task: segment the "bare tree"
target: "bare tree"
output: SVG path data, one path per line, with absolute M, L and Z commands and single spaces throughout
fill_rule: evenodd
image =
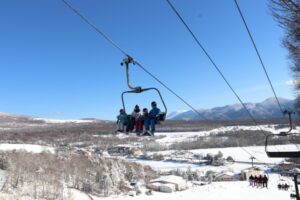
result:
M 300 0 L 270 0 L 270 6 L 274 16 L 279 23 L 281 27 L 283 27 L 285 31 L 285 36 L 283 40 L 283 44 L 287 49 L 289 53 L 289 57 L 291 61 L 291 68 L 294 73 L 294 77 L 295 81 L 294 81 L 297 98 L 296 105 L 297 111 L 300 112 Z

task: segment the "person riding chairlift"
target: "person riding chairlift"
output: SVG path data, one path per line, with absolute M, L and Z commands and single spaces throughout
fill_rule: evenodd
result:
M 154 136 L 155 130 L 155 126 L 157 122 L 157 120 L 161 111 L 159 110 L 161 109 L 157 108 L 157 104 L 154 100 L 151 104 L 152 109 L 150 111 L 147 118 L 145 119 L 144 123 L 145 127 L 145 131 L 147 131 L 143 134 L 146 135 Z
M 126 130 L 127 135 L 129 132 L 133 132 L 134 128 L 135 128 L 136 118 L 138 114 L 140 111 L 139 107 L 137 104 L 134 108 L 133 113 L 132 111 L 131 115 L 128 115 L 128 124 Z
M 120 109 L 119 113 L 120 111 L 120 113 L 117 117 L 117 124 L 118 128 L 117 126 L 118 130 L 116 131 L 123 132 L 124 132 L 125 128 L 127 125 L 128 121 L 128 117 L 124 110 L 125 109 Z
M 138 105 L 136 105 L 134 109 L 134 110 L 131 115 L 132 119 L 133 121 L 134 119 L 134 124 L 132 120 L 132 124 L 133 123 L 135 127 L 135 131 L 138 136 L 139 136 L 143 128 L 142 129 L 143 123 L 142 116 L 140 112 L 140 109 Z

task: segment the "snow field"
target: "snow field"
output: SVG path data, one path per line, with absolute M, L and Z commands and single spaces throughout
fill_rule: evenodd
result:
M 2 143 L 4 144 L 0 144 L 0 151 L 10 151 L 14 150 L 19 151 L 25 151 L 33 153 L 41 153 L 45 151 L 52 153 L 56 152 L 55 151 L 55 148 L 51 147 L 38 145 L 28 144 L 14 144 Z
M 290 200 L 290 191 L 278 191 L 277 186 L 279 179 L 279 175 L 269 175 L 269 188 L 252 188 L 247 181 L 225 182 L 213 182 L 212 184 L 203 186 L 191 186 L 188 190 L 184 191 L 171 193 L 167 193 L 153 192 L 154 195 L 148 196 L 143 192 L 141 195 L 133 197 L 126 195 L 114 196 L 105 198 L 101 198 L 93 197 L 94 200 L 130 200 L 181 200 L 186 200 L 184 199 L 193 200 L 242 200 L 270 200 Z M 82 194 L 77 196 L 75 196 L 74 200 L 91 200 L 87 197 L 83 198 Z

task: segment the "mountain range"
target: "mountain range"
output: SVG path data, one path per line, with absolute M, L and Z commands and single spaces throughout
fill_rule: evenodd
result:
M 241 104 L 235 104 L 231 105 L 227 105 L 222 107 L 217 107 L 209 109 L 201 109 L 197 110 L 201 115 L 210 120 L 240 120 L 249 119 L 249 116 L 247 112 Z M 273 119 L 283 117 L 275 98 L 269 98 L 259 103 L 245 103 L 245 105 L 249 111 L 255 119 Z M 188 121 L 193 120 L 204 120 L 199 115 L 199 114 L 192 110 L 187 111 L 178 111 L 170 113 L 167 117 L 168 120 L 184 120 Z M 281 105 L 284 109 L 290 109 L 294 110 L 294 100 L 290 100 L 282 98 L 278 98 Z

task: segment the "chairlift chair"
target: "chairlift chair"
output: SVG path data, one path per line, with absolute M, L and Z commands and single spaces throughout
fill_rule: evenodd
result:
M 125 63 L 126 71 L 126 75 L 127 83 L 128 87 L 132 90 L 126 91 L 124 91 L 121 95 L 122 103 L 124 111 L 126 112 L 126 106 L 124 98 L 125 93 L 126 94 L 137 94 L 152 90 L 154 90 L 159 96 L 164 108 L 164 111 L 159 113 L 159 115 L 157 118 L 157 120 L 158 122 L 163 121 L 166 119 L 167 112 L 167 108 L 162 96 L 160 92 L 157 88 L 153 87 L 148 88 L 144 88 L 140 87 L 141 86 L 135 87 L 131 86 L 130 82 L 129 73 L 129 64 L 134 64 L 135 66 L 136 62 L 131 57 L 127 56 L 123 61 L 121 64 L 122 67 Z
M 275 158 L 293 158 L 300 157 L 300 150 L 294 151 L 296 150 L 290 151 L 272 151 L 269 149 L 270 145 L 269 143 L 273 137 L 273 139 L 276 139 L 281 138 L 285 138 L 299 135 L 300 136 L 299 134 L 295 134 L 291 133 L 292 127 L 292 122 L 291 115 L 296 113 L 292 112 L 294 111 L 284 111 L 284 114 L 288 114 L 289 118 L 289 122 L 290 126 L 289 130 L 285 132 L 281 132 L 278 134 L 271 134 L 266 137 L 265 144 L 265 151 L 268 156 L 268 157 Z

